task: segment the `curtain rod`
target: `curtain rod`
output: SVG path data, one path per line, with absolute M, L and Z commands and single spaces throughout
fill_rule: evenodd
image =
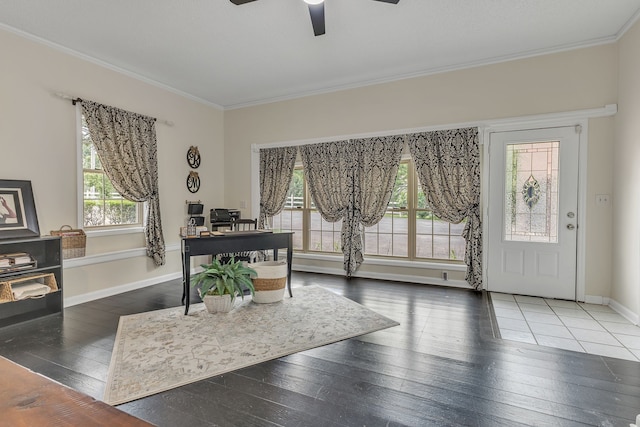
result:
M 83 102 L 82 98 L 77 97 L 73 97 L 63 93 L 57 92 L 55 92 L 54 95 L 63 99 L 66 99 L 71 101 L 74 106 L 78 103 L 79 103 Z M 152 117 L 155 121 L 162 123 L 168 126 L 172 126 L 175 124 L 171 121 L 165 120 Z

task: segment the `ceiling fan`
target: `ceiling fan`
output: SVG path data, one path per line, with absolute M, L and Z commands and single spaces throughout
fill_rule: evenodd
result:
M 308 4 L 311 20 L 315 36 L 319 36 L 325 34 L 324 0 L 304 0 L 304 2 Z M 255 1 L 257 0 L 229 0 L 236 5 L 240 5 L 251 2 Z M 397 4 L 400 0 L 374 0 L 387 3 Z

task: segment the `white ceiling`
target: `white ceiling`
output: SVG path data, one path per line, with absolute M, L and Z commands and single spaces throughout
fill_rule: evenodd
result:
M 238 6 L 226 0 L 0 0 L 0 27 L 48 42 L 109 66 L 190 96 L 224 108 L 232 108 L 483 64 L 567 49 L 615 41 L 640 15 L 640 0 L 402 0 L 396 5 L 370 0 L 325 0 L 326 35 L 314 37 L 307 6 L 302 0 L 261 0 Z

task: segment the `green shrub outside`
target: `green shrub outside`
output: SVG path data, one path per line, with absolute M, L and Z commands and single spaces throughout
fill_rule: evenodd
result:
M 133 224 L 138 222 L 138 211 L 137 202 L 130 201 L 125 199 L 119 199 L 115 200 L 84 200 L 84 226 L 90 226 L 113 225 L 126 224 Z

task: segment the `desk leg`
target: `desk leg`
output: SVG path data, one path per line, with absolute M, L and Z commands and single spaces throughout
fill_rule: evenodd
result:
M 189 253 L 185 251 L 183 258 L 183 297 L 182 301 L 185 306 L 185 315 L 189 314 L 188 313 L 190 302 L 190 257 Z
M 182 265 L 182 273 L 183 293 L 181 303 L 183 304 L 185 303 L 186 291 L 185 283 L 186 277 L 185 273 L 186 271 L 185 267 L 186 263 L 185 261 L 186 255 L 183 247 L 182 257 L 181 255 Z
M 292 246 L 292 242 L 290 240 L 287 250 L 287 269 L 288 267 L 287 276 L 287 285 L 290 298 L 294 296 L 292 294 L 291 283 L 292 261 L 293 250 Z

